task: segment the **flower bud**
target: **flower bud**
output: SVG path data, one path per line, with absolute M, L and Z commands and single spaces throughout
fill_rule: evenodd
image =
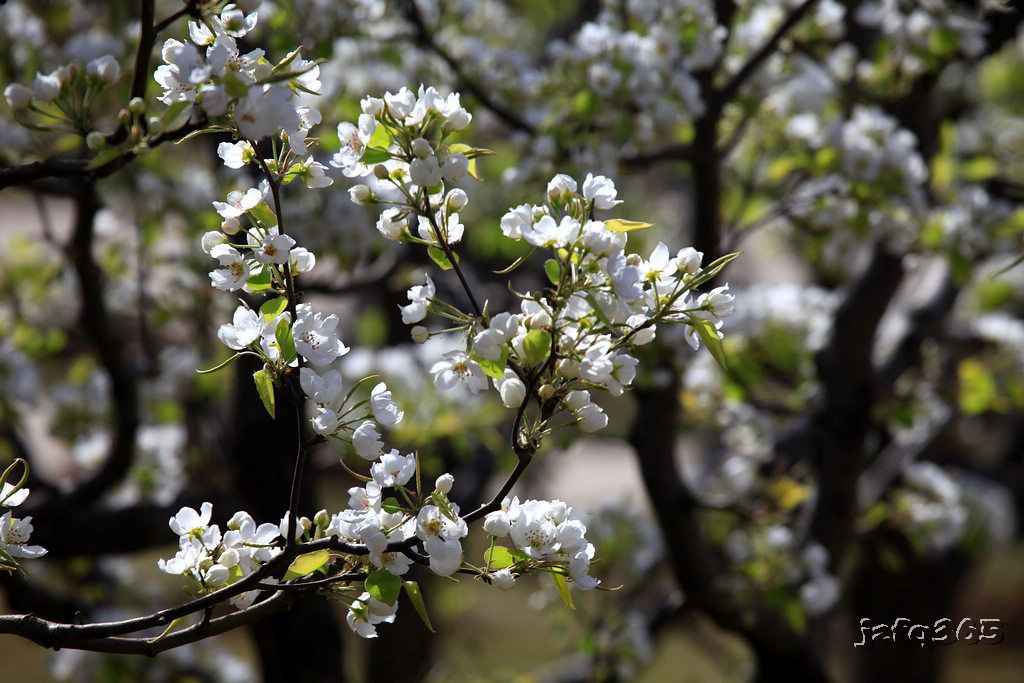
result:
M 555 392 L 555 388 L 549 383 L 546 383 L 538 389 L 538 394 L 543 400 L 547 400 L 553 396 Z
M 429 338 L 429 332 L 427 328 L 423 326 L 417 325 L 412 328 L 411 332 L 411 336 L 414 342 L 420 344 L 425 343 Z
M 375 177 L 381 180 L 389 180 L 389 172 L 387 168 L 383 164 L 379 164 L 374 167 L 373 172 Z
M 229 572 L 228 568 L 220 564 L 214 564 L 209 569 L 207 573 L 206 580 L 207 585 L 214 587 L 220 586 L 225 584 L 229 577 Z
M 577 191 L 577 185 L 575 180 L 571 177 L 565 174 L 556 174 L 549 182 L 547 188 L 547 195 L 552 204 L 559 205 L 567 201 Z
M 228 568 L 236 566 L 239 561 L 239 553 L 233 548 L 228 548 L 222 552 L 218 559 L 218 563 Z
M 314 521 L 315 525 L 319 528 L 323 528 L 327 527 L 330 523 L 330 514 L 324 509 L 322 509 L 315 514 Z
M 24 110 L 30 106 L 33 98 L 33 93 L 29 88 L 17 83 L 11 83 L 4 89 L 4 96 L 10 107 L 16 111 Z
M 446 199 L 446 203 L 450 211 L 460 211 L 465 206 L 468 201 L 468 198 L 464 190 L 456 188 L 449 192 Z
M 89 76 L 97 82 L 104 86 L 110 86 L 116 83 L 121 77 L 121 71 L 120 66 L 113 56 L 109 55 L 104 55 L 88 63 L 86 68 Z
M 441 475 L 436 479 L 435 484 L 436 489 L 446 494 L 450 491 L 454 483 L 454 476 L 448 473 L 446 473 Z
M 129 110 L 133 113 L 137 115 L 141 115 L 145 112 L 146 106 L 145 101 L 140 97 L 133 97 L 129 103 Z
M 100 131 L 91 131 L 86 135 L 85 140 L 87 147 L 91 150 L 96 151 L 102 149 L 106 144 L 106 138 Z
M 221 230 L 228 235 L 234 235 L 238 233 L 241 227 L 238 218 L 233 217 L 223 219 L 221 226 Z
M 504 537 L 508 535 L 511 525 L 507 515 L 504 511 L 495 511 L 486 515 L 483 524 L 484 530 L 490 535 L 498 537 Z
M 353 203 L 360 205 L 367 205 L 373 202 L 373 193 L 367 185 L 361 184 L 357 184 L 349 189 L 350 198 Z
M 411 142 L 411 148 L 414 155 L 419 158 L 424 158 L 430 155 L 434 151 L 429 141 L 423 138 L 417 138 Z
M 160 118 L 156 117 L 150 117 L 147 122 L 148 129 L 151 134 L 158 135 L 163 132 L 164 128 L 163 124 Z
M 313 523 L 308 517 L 300 517 L 298 521 L 299 523 L 299 527 L 303 533 L 308 532 L 311 527 Z
M 48 103 L 52 102 L 59 96 L 63 86 L 56 70 L 49 75 L 37 73 L 34 79 L 32 88 L 35 98 L 43 102 Z
M 506 568 L 490 574 L 491 584 L 503 590 L 508 590 L 514 587 L 515 582 L 515 578 L 510 569 Z

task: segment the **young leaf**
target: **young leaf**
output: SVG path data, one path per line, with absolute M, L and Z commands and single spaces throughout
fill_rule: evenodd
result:
M 516 563 L 516 559 L 509 550 L 508 548 L 501 546 L 495 546 L 485 551 L 484 558 L 487 567 L 493 570 L 498 570 L 508 568 Z
M 400 593 L 402 582 L 400 578 L 383 569 L 379 569 L 370 573 L 367 577 L 364 583 L 364 588 L 373 597 L 389 605 L 394 605 Z
M 523 346 L 527 361 L 534 366 L 538 366 L 542 364 L 549 354 L 550 349 L 551 337 L 549 333 L 543 330 L 531 330 L 524 339 Z
M 269 366 L 264 366 L 264 368 L 254 373 L 253 378 L 259 395 L 264 406 L 271 418 L 275 418 L 275 401 L 273 380 Z
M 267 228 L 278 225 L 278 219 L 275 213 L 266 202 L 262 202 L 248 212 L 263 227 Z
M 573 600 L 569 590 L 568 583 L 564 575 L 557 572 L 552 572 L 551 575 L 557 589 L 563 601 L 568 608 L 575 611 Z
M 414 608 L 426 627 L 433 633 L 435 633 L 428 615 L 426 608 L 418 583 L 414 581 L 406 581 L 402 584 Z
M 391 496 L 384 499 L 381 504 L 383 512 L 394 513 L 399 511 L 402 509 L 399 501 L 395 497 Z
M 259 312 L 266 320 L 270 320 L 278 316 L 286 310 L 289 301 L 284 297 L 277 297 L 266 301 L 260 306 Z
M 295 558 L 284 575 L 283 579 L 287 581 L 305 576 L 326 566 L 330 560 L 330 552 L 325 549 L 301 555 Z
M 428 256 L 443 270 L 448 270 L 453 267 L 451 262 L 444 251 L 438 247 L 432 246 L 428 248 Z
M 503 376 L 504 370 L 507 364 L 507 353 L 503 348 L 500 358 L 496 360 L 492 360 L 480 357 L 475 354 L 471 356 L 480 366 L 484 373 L 490 377 L 500 380 Z
M 271 288 L 272 278 L 270 268 L 264 265 L 261 265 L 252 271 L 245 285 L 252 291 L 257 292 Z
M 691 321 L 693 327 L 704 344 L 713 357 L 723 369 L 727 369 L 726 360 L 721 340 L 718 335 L 718 332 L 713 323 L 705 319 L 693 317 Z
M 286 363 L 290 363 L 297 355 L 292 332 L 292 325 L 291 321 L 285 320 L 281 320 L 278 324 L 275 330 L 275 336 L 282 358 Z
M 639 221 L 635 221 L 626 219 L 611 219 L 604 222 L 608 230 L 616 232 L 629 232 L 653 227 L 651 223 Z
M 450 502 L 445 494 L 439 490 L 434 490 L 431 495 L 431 500 L 438 509 L 447 517 L 452 521 L 456 521 L 458 518 L 452 507 Z
M 391 154 L 385 150 L 367 147 L 364 153 L 360 160 L 363 164 L 369 165 L 381 163 L 387 161 L 391 158 Z
M 554 259 L 547 259 L 544 265 L 545 272 L 550 282 L 555 285 L 559 283 L 561 268 L 559 262 Z

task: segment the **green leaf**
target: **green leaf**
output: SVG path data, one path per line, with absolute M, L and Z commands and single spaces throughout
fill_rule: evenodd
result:
M 486 375 L 498 380 L 502 379 L 505 368 L 507 364 L 507 352 L 503 349 L 499 359 L 495 360 L 486 359 L 472 353 L 472 358 L 478 363 Z
M 508 548 L 501 546 L 495 546 L 485 551 L 484 556 L 486 566 L 493 570 L 499 570 L 507 568 L 515 564 L 517 560 L 509 550 Z
M 431 499 L 435 506 L 438 507 L 441 512 L 452 521 L 457 521 L 458 517 L 454 511 L 450 502 L 445 494 L 439 490 L 435 489 L 431 495 Z
M 275 297 L 264 302 L 260 307 L 259 312 L 268 321 L 276 317 L 282 313 L 287 309 L 288 301 L 287 297 Z
M 380 149 L 388 149 L 392 143 L 392 138 L 390 133 L 387 128 L 382 125 L 377 125 L 374 130 L 367 144 L 368 147 Z
M 438 247 L 432 246 L 428 248 L 428 256 L 443 270 L 450 270 L 453 266 L 451 262 L 444 251 Z M 456 261 L 459 259 L 456 255 Z
M 389 605 L 394 605 L 397 600 L 401 590 L 402 582 L 400 578 L 383 569 L 379 569 L 370 573 L 367 577 L 364 583 L 364 588 L 373 597 Z
M 364 153 L 360 160 L 363 164 L 369 165 L 381 163 L 385 162 L 391 159 L 391 154 L 385 150 L 367 147 Z
M 240 80 L 237 74 L 230 72 L 221 80 L 229 95 L 233 99 L 239 99 L 245 97 L 248 92 L 248 86 Z
M 646 222 L 623 219 L 613 219 L 605 221 L 606 229 L 616 232 L 628 232 L 650 228 L 653 224 Z
M 725 355 L 721 340 L 713 323 L 707 320 L 700 318 L 692 317 L 691 321 L 694 329 L 713 357 L 723 369 L 727 369 Z
M 275 418 L 275 401 L 273 381 L 272 375 L 269 366 L 264 366 L 264 368 L 254 373 L 253 378 L 259 395 L 264 406 L 271 418 Z
M 296 358 L 297 354 L 292 333 L 292 322 L 287 320 L 281 319 L 275 330 L 275 337 L 284 362 L 289 363 Z
M 394 496 L 385 498 L 382 502 L 382 510 L 390 514 L 401 511 L 401 504 Z
M 561 267 L 558 261 L 554 259 L 547 259 L 544 265 L 545 272 L 550 282 L 554 285 L 558 284 L 560 279 Z
M 526 360 L 533 366 L 538 366 L 542 364 L 548 356 L 550 350 L 551 334 L 544 330 L 531 330 L 526 336 L 523 343 L 523 348 L 526 356 Z
M 295 558 L 284 575 L 283 579 L 287 581 L 305 576 L 326 566 L 330 560 L 330 552 L 325 549 L 301 555 Z
M 278 217 L 266 202 L 262 202 L 248 212 L 259 224 L 265 228 L 269 228 L 278 224 Z
M 270 268 L 265 265 L 261 265 L 250 272 L 250 276 L 246 282 L 246 286 L 253 292 L 259 292 L 270 288 L 272 283 L 272 276 Z
M 424 601 L 418 583 L 414 581 L 404 581 L 403 586 L 407 595 L 412 603 L 413 607 L 427 628 L 433 633 L 435 632 L 428 615 Z
M 960 362 L 958 369 L 959 390 L 958 397 L 961 410 L 968 415 L 977 415 L 985 412 L 996 406 L 999 396 L 997 383 L 995 379 L 983 363 L 975 359 L 968 358 Z
M 191 106 L 191 101 L 183 100 L 174 103 L 167 108 L 161 116 L 160 120 L 165 129 L 176 120 L 185 110 Z
M 563 601 L 568 608 L 575 611 L 573 600 L 569 589 L 567 580 L 563 574 L 554 571 L 551 575 L 557 590 Z

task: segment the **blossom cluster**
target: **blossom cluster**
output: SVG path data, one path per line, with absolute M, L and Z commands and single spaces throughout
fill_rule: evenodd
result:
M 730 572 L 721 578 L 721 583 L 741 601 L 754 592 L 766 592 L 780 589 L 790 592 L 807 616 L 815 617 L 825 613 L 839 600 L 840 584 L 837 578 L 828 571 L 829 554 L 823 546 L 812 541 L 801 546 L 791 527 L 781 524 L 734 530 L 726 539 L 723 548 L 726 556 L 733 565 Z
M 30 489 L 23 487 L 27 477 L 27 466 L 23 460 L 16 460 L 2 475 L 0 489 L 0 506 L 8 508 L 0 518 L 0 571 L 7 571 L 11 572 L 21 570 L 19 559 L 35 559 L 46 554 L 46 549 L 36 545 L 28 545 L 33 528 L 31 517 L 15 518 L 13 509 L 24 503 L 30 493 Z M 24 468 L 25 476 L 16 484 L 9 483 L 8 478 L 20 464 Z
M 573 510 L 562 501 L 530 500 L 520 503 L 518 498 L 506 499 L 502 503 L 501 509 L 486 515 L 483 526 L 484 530 L 493 537 L 491 548 L 487 553 L 488 567 L 498 569 L 489 573 L 490 582 L 504 589 L 513 587 L 517 574 L 526 571 L 527 567 L 550 566 L 553 559 L 556 567 L 568 565 L 568 572 L 576 586 L 583 590 L 595 589 L 601 581 L 589 575 L 590 564 L 595 555 L 595 548 L 586 538 L 587 526 L 580 520 L 572 516 Z M 515 545 L 511 550 L 495 545 L 493 539 L 507 539 Z M 506 549 L 504 554 L 495 553 L 496 548 Z
M 227 523 L 227 531 L 222 534 L 217 524 L 211 524 L 212 504 L 202 503 L 200 512 L 188 507 L 182 508 L 169 522 L 170 529 L 179 536 L 179 550 L 171 559 L 157 561 L 160 570 L 172 575 L 185 575 L 192 579 L 200 590 L 215 590 L 244 578 L 282 551 L 274 542 L 287 530 L 287 518 L 278 525 L 266 523 L 258 525 L 248 513 L 239 510 Z M 243 609 L 251 605 L 260 591 L 248 591 L 231 598 L 232 604 Z

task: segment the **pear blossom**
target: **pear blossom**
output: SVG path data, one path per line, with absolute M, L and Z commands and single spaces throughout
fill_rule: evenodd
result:
M 450 576 L 457 571 L 462 562 L 462 550 L 461 539 L 468 534 L 468 528 L 464 520 L 458 517 L 457 505 L 452 504 L 457 518 L 453 520 L 443 514 L 439 508 L 433 505 L 426 505 L 421 508 L 417 516 L 416 533 L 417 537 L 424 541 L 424 548 L 427 553 L 431 570 L 441 576 Z
M 436 290 L 435 286 L 428 274 L 425 278 L 426 282 L 422 285 L 415 285 L 409 289 L 407 294 L 410 304 L 400 307 L 402 320 L 406 324 L 412 324 L 422 321 L 426 316 L 428 307 L 431 299 L 435 296 Z
M 298 317 L 293 327 L 292 332 L 297 352 L 310 363 L 315 366 L 326 366 L 349 351 L 336 334 L 336 329 L 339 322 L 337 315 L 333 314 L 324 317 L 320 312 L 314 312 L 310 304 L 298 304 L 297 309 Z
M 226 243 L 215 245 L 209 252 L 212 257 L 218 260 L 222 267 L 210 272 L 209 276 L 214 287 L 223 291 L 236 291 L 244 286 L 250 274 L 250 269 L 245 259 L 238 250 Z
M 397 241 L 401 236 L 403 231 L 407 225 L 407 221 L 401 208 L 392 207 L 382 212 L 376 224 L 378 232 L 387 239 L 393 241 Z
M 617 192 L 613 182 L 604 176 L 598 176 L 588 173 L 582 188 L 585 199 L 592 202 L 595 208 L 601 210 L 605 210 L 613 208 L 622 201 L 616 199 Z
M 256 159 L 255 152 L 251 144 L 244 140 L 236 143 L 222 142 L 218 144 L 217 151 L 218 156 L 222 159 L 226 167 L 234 169 L 239 169 L 243 167 L 248 163 Z
M 238 218 L 254 208 L 263 201 L 264 195 L 258 188 L 251 188 L 243 192 L 235 190 L 228 194 L 226 202 L 220 202 L 214 201 L 213 205 L 219 214 L 226 219 Z
M 397 605 L 388 605 L 372 597 L 368 592 L 364 592 L 358 599 L 353 602 L 346 616 L 346 621 L 354 633 L 364 638 L 377 638 L 376 626 L 382 623 L 394 623 Z
M 370 404 L 375 419 L 381 424 L 389 427 L 397 425 L 404 418 L 404 411 L 401 411 L 393 399 L 391 391 L 387 387 L 385 383 L 381 382 L 374 386 L 371 392 Z
M 353 446 L 357 454 L 364 459 L 372 461 L 380 457 L 383 449 L 383 444 L 380 433 L 378 432 L 375 424 L 371 421 L 364 421 L 353 431 L 352 442 Z
M 462 351 L 455 351 L 445 354 L 444 359 L 434 364 L 430 371 L 434 376 L 434 385 L 444 390 L 449 390 L 460 384 L 464 384 L 472 393 L 477 394 L 487 389 L 487 378 L 479 364 Z
M 218 338 L 228 347 L 235 350 L 243 350 L 260 338 L 265 328 L 265 323 L 262 316 L 257 312 L 240 305 L 234 313 L 232 323 L 221 325 L 218 331 Z
M 381 456 L 379 462 L 374 463 L 371 467 L 371 474 L 374 481 L 383 487 L 393 487 L 406 485 L 416 472 L 416 459 L 414 454 L 401 455 L 398 450 L 394 449 Z

